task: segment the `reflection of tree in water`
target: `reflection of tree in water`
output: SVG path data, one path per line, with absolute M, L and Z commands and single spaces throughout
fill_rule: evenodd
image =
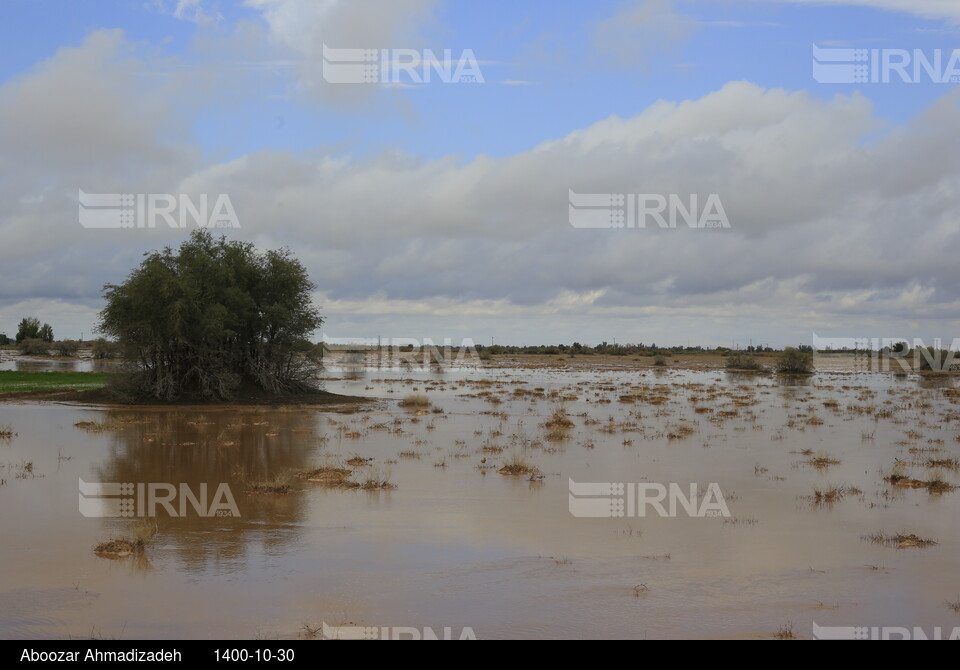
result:
M 787 388 L 804 387 L 809 387 L 813 385 L 813 381 L 814 375 L 776 374 L 772 376 L 778 386 Z
M 917 375 L 917 384 L 919 388 L 928 389 L 934 389 L 951 388 L 955 386 L 956 382 L 956 376 L 944 373 L 940 374 Z
M 361 352 L 349 352 L 344 355 L 342 366 L 344 378 L 354 380 L 360 379 L 366 377 L 366 369 L 367 363 L 365 354 Z
M 758 386 L 770 376 L 762 372 L 747 372 L 732 370 L 724 370 L 725 377 L 729 383 L 738 384 L 754 385 Z
M 228 484 L 241 514 L 240 518 L 208 518 L 199 516 L 189 504 L 185 517 L 171 518 L 162 509 L 158 510 L 159 542 L 173 545 L 178 558 L 189 572 L 200 572 L 242 569 L 249 543 L 258 541 L 266 553 L 280 553 L 295 539 L 305 518 L 304 497 L 296 492 L 288 495 L 246 494 L 246 482 L 269 479 L 288 471 L 308 468 L 309 453 L 318 443 L 316 432 L 318 414 L 308 410 L 297 410 L 232 407 L 228 409 L 127 409 L 106 411 L 103 421 L 109 429 L 103 436 L 110 441 L 110 454 L 106 463 L 96 471 L 98 479 L 105 482 L 186 484 L 198 496 L 202 482 L 207 485 L 208 505 L 222 482 Z M 116 531 L 124 532 L 122 524 Z

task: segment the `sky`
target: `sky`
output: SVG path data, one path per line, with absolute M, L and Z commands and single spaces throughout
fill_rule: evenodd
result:
M 93 228 L 82 224 L 78 193 L 171 195 L 179 205 L 228 197 L 237 226 L 219 231 L 263 249 L 289 247 L 311 273 L 328 338 L 399 338 L 527 344 L 621 342 L 716 346 L 801 344 L 819 337 L 960 338 L 960 92 L 960 0 L 484 0 L 0 0 L 0 331 L 12 336 L 24 315 L 50 322 L 58 338 L 93 338 L 104 284 L 121 282 L 148 251 L 180 244 L 197 226 L 189 216 L 174 228 L 155 216 L 145 227 Z M 681 217 L 672 229 L 625 209 L 629 227 L 577 228 L 573 194 L 619 194 L 634 202 L 721 203 L 724 227 L 692 227 Z M 815 67 L 814 49 L 866 51 L 867 80 L 832 79 Z M 333 73 L 346 59 L 337 49 L 377 49 L 374 83 L 341 83 Z M 824 51 L 816 61 L 848 67 L 852 51 Z

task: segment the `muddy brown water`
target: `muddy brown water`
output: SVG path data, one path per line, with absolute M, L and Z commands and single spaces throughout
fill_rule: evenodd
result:
M 0 638 L 291 638 L 320 623 L 461 630 L 468 628 L 479 638 L 585 638 L 770 637 L 781 627 L 810 638 L 813 623 L 822 626 L 897 626 L 952 629 L 960 620 L 945 602 L 960 595 L 960 490 L 939 495 L 895 488 L 882 479 L 900 459 L 910 477 L 928 478 L 927 458 L 960 458 L 957 399 L 952 381 L 837 370 L 801 380 L 676 370 L 631 372 L 500 369 L 432 371 L 355 368 L 328 368 L 326 389 L 381 399 L 353 414 L 314 408 L 110 408 L 31 402 L 0 404 L 0 424 L 8 423 L 17 435 L 0 442 Z M 158 517 L 156 534 L 143 556 L 112 560 L 93 554 L 95 543 L 131 531 L 132 520 L 86 518 L 77 511 L 78 481 L 230 485 L 240 517 Z M 569 510 L 569 478 L 577 482 L 718 483 L 732 517 L 576 518 Z M 397 486 L 386 491 L 328 489 L 297 480 L 292 495 L 247 494 L 246 481 L 325 464 L 340 464 L 355 455 L 374 459 L 370 467 L 354 468 L 356 480 L 373 471 Z M 864 541 L 862 534 L 911 532 L 939 543 L 927 548 L 900 549 Z M 561 405 L 575 425 L 565 441 L 549 442 L 541 425 Z M 516 455 L 543 471 L 543 481 L 499 475 L 496 468 Z M 413 392 L 425 393 L 442 412 L 417 415 L 398 406 L 398 400 Z M 808 499 L 816 487 L 858 487 L 834 505 L 818 506 Z M 823 470 L 807 465 L 806 449 L 841 462 Z M 81 421 L 108 424 L 101 433 L 76 427 Z M 960 485 L 956 471 L 940 468 L 943 479 Z

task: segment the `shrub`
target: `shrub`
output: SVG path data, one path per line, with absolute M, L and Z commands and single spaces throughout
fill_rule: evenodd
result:
M 19 342 L 18 346 L 20 353 L 27 355 L 47 355 L 49 352 L 49 343 L 39 338 L 28 338 Z
M 79 349 L 79 342 L 72 340 L 63 340 L 53 343 L 53 348 L 57 356 L 70 357 L 75 357 Z
M 117 357 L 119 354 L 119 348 L 116 343 L 110 341 L 103 338 L 99 338 L 92 343 L 92 356 L 96 359 L 109 359 Z
M 733 370 L 762 371 L 766 369 L 755 356 L 749 354 L 735 353 L 728 357 L 726 363 L 726 368 Z
M 787 347 L 779 357 L 776 362 L 776 367 L 777 371 L 782 373 L 805 374 L 811 373 L 813 369 L 812 353 L 801 351 L 792 347 Z

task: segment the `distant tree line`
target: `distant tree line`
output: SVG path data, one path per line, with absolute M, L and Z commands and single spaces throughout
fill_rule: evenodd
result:
M 477 351 L 486 355 L 509 354 L 572 355 L 587 355 L 648 356 L 673 355 L 703 353 L 726 353 L 734 350 L 728 347 L 680 346 L 659 346 L 654 343 L 649 344 L 611 343 L 605 341 L 593 346 L 575 342 L 571 344 L 517 346 L 513 345 L 476 345 Z M 776 351 L 771 347 L 766 347 L 750 345 L 744 349 L 750 352 L 771 352 Z

